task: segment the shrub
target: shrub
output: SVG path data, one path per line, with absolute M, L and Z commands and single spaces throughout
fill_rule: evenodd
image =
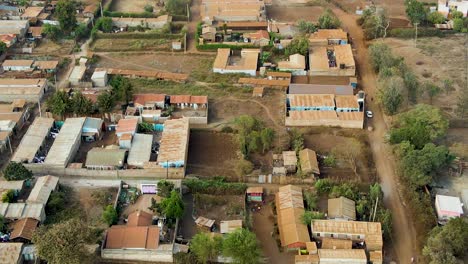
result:
M 247 185 L 243 183 L 227 183 L 223 179 L 209 180 L 186 179 L 188 180 L 184 180 L 184 184 L 194 193 L 199 193 L 217 195 L 243 195 L 247 189 Z
M 13 202 L 14 196 L 14 191 L 12 190 L 7 190 L 9 191 L 4 192 L 1 198 L 2 203 L 9 203 Z
M 330 192 L 334 184 L 329 180 L 327 179 L 318 179 L 315 184 L 315 188 L 318 194 L 325 194 Z
M 102 220 L 107 224 L 110 226 L 111 225 L 116 223 L 118 219 L 118 215 L 116 210 L 112 205 L 108 205 L 103 212 L 102 216 Z
M 26 168 L 23 164 L 14 162 L 10 162 L 7 166 L 3 172 L 4 173 L 4 177 L 7 181 L 24 180 L 31 179 L 33 175 L 31 171 Z

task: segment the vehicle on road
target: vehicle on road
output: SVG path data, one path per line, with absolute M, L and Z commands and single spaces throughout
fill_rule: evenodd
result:
M 374 117 L 373 116 L 373 112 L 369 110 L 365 112 L 367 117 L 370 118 Z

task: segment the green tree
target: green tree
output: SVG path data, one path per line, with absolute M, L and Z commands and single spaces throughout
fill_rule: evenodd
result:
M 465 249 L 468 248 L 468 224 L 466 220 L 462 218 L 453 218 L 444 227 L 435 227 L 429 234 L 426 244 L 423 249 L 423 254 L 430 259 L 430 264 L 448 263 L 449 264 L 463 263 L 464 258 L 466 259 L 467 254 Z
M 76 14 L 76 10 L 75 3 L 74 1 L 66 0 L 59 0 L 56 6 L 55 13 L 57 17 L 60 24 L 60 28 L 66 33 L 69 33 L 75 29 L 77 25 Z
M 438 95 L 442 91 L 440 87 L 431 82 L 425 82 L 423 86 L 424 86 L 424 89 L 428 96 L 430 100 L 430 101 L 431 106 L 433 102 L 433 98 Z
M 5 232 L 5 230 L 7 226 L 5 222 L 6 222 L 4 217 L 1 215 L 0 216 L 0 232 Z
M 445 79 L 442 81 L 442 85 L 443 89 L 446 93 L 448 95 L 450 91 L 454 90 L 453 83 L 454 82 L 450 79 Z
M 304 201 L 305 199 L 307 209 L 312 211 L 317 209 L 318 205 L 318 197 L 316 192 L 314 191 L 310 191 L 304 190 L 303 193 Z
M 71 99 L 71 110 L 75 115 L 82 116 L 86 116 L 92 113 L 94 109 L 94 105 L 92 101 L 84 96 L 81 92 L 76 92 Z
M 396 66 L 400 65 L 400 64 L 402 60 L 401 58 L 395 58 L 393 55 L 389 46 L 383 43 L 378 43 L 372 44 L 369 49 L 369 52 L 371 63 L 373 67 L 376 72 L 380 72 L 383 69 L 387 68 L 389 69 Z
M 408 180 L 411 184 L 417 188 L 432 183 L 438 171 L 446 166 L 451 162 L 453 158 L 449 153 L 448 149 L 444 146 L 436 146 L 431 143 L 426 144 L 422 149 L 417 149 L 407 141 L 405 141 L 399 145 L 396 151 L 400 161 L 399 166 L 403 177 Z
M 242 179 L 244 179 L 245 176 L 249 174 L 253 171 L 254 167 L 253 163 L 245 159 L 240 159 L 236 164 L 235 168 L 236 175 Z
M 384 239 L 389 240 L 391 239 L 392 229 L 393 231 L 392 224 L 392 215 L 390 210 L 388 209 L 383 209 L 381 208 L 377 210 L 375 221 L 381 223 L 383 234 Z
M 297 23 L 298 28 L 301 33 L 313 33 L 317 31 L 317 28 L 314 23 L 300 19 Z
M 463 12 L 459 11 L 451 11 L 451 13 L 450 14 L 452 19 L 463 18 Z
M 304 139 L 302 134 L 299 130 L 295 129 L 292 129 L 289 134 L 290 138 L 290 146 L 296 153 L 297 156 L 300 150 L 304 149 Z
M 77 40 L 83 39 L 87 38 L 87 37 L 89 33 L 89 29 L 86 24 L 82 23 L 80 23 L 75 30 L 75 36 Z
M 110 84 L 112 87 L 112 92 L 116 99 L 120 101 L 124 101 L 127 104 L 132 100 L 133 96 L 133 87 L 129 80 L 127 78 L 123 78 L 123 77 L 119 75 L 111 79 Z
M 468 87 L 465 87 L 460 93 L 457 100 L 457 105 L 455 111 L 458 117 L 463 118 L 468 118 Z
M 160 204 L 161 210 L 164 215 L 169 218 L 177 219 L 182 217 L 184 213 L 184 204 L 182 199 L 180 195 L 177 191 L 173 190 L 168 198 L 164 198 L 161 202 Z
M 14 196 L 14 191 L 12 190 L 7 190 L 7 191 L 3 193 L 1 199 L 2 203 L 9 203 L 13 202 L 14 198 L 15 194 Z
M 388 115 L 393 115 L 397 113 L 403 101 L 403 96 L 401 91 L 401 87 L 403 87 L 404 83 L 402 78 L 395 76 L 385 80 L 382 88 L 378 92 L 378 98 L 383 108 L 384 112 Z
M 307 38 L 303 37 L 295 37 L 291 42 L 285 49 L 285 55 L 288 56 L 295 54 L 300 54 L 304 56 L 306 56 L 308 51 L 309 46 L 309 42 Z
M 407 15 L 409 19 L 413 25 L 417 23 L 422 23 L 426 21 L 427 13 L 427 11 L 424 6 L 423 3 L 416 0 L 405 0 L 406 12 Z
M 175 186 L 172 182 L 164 180 L 160 180 L 162 181 L 158 181 L 157 185 L 158 191 L 158 195 L 160 195 L 162 197 L 169 197 Z
M 97 21 L 95 27 L 102 31 L 107 33 L 112 32 L 113 26 L 112 22 L 112 18 L 110 17 L 100 17 Z
M 358 199 L 359 193 L 358 189 L 357 188 L 354 184 L 346 183 L 341 183 L 343 184 L 333 186 L 329 195 L 329 198 L 338 198 L 342 196 L 355 201 Z
M 190 251 L 193 252 L 199 262 L 205 264 L 209 262 L 207 261 L 215 259 L 221 252 L 222 248 L 222 237 L 217 237 L 211 238 L 207 233 L 201 232 L 203 233 L 198 233 L 191 239 L 190 244 Z
M 325 217 L 325 214 L 321 212 L 305 211 L 301 216 L 301 222 L 305 225 L 310 225 L 313 220 L 322 219 L 326 218 Z
M 448 128 L 448 121 L 442 114 L 440 109 L 428 105 L 420 104 L 414 108 L 398 116 L 390 132 L 390 143 L 395 144 L 400 143 L 403 141 L 408 141 L 418 149 L 421 149 L 425 144 L 433 141 L 445 135 Z
M 457 18 L 453 19 L 453 29 L 458 32 L 462 32 L 464 28 L 464 22 L 462 18 Z
M 59 39 L 62 34 L 62 32 L 59 26 L 54 25 L 50 24 L 45 24 L 43 27 L 43 33 L 48 36 L 51 40 L 56 41 Z
M 260 139 L 261 139 L 263 153 L 265 153 L 265 151 L 270 149 L 272 145 L 274 137 L 274 130 L 270 128 L 265 128 L 261 131 L 260 135 Z
M 427 17 L 427 19 L 430 23 L 435 24 L 441 24 L 446 21 L 444 15 L 438 12 L 431 12 Z
M 377 12 L 375 7 L 365 10 L 361 18 L 362 23 L 362 27 L 364 30 L 365 35 L 367 39 L 375 39 L 381 37 L 386 37 L 388 28 L 390 24 L 385 12 Z
M 0 54 L 4 54 L 2 53 L 5 52 L 7 50 L 7 46 L 4 42 L 0 42 Z
M 255 234 L 245 229 L 242 228 L 228 234 L 223 243 L 223 255 L 227 257 L 231 257 L 235 263 L 244 264 L 256 264 L 261 262 L 261 253 Z
M 46 205 L 46 211 L 47 215 L 54 215 L 65 209 L 66 205 L 66 195 L 64 192 L 60 191 L 55 191 L 51 193 Z
M 166 0 L 165 8 L 167 12 L 172 15 L 185 15 L 187 11 L 186 12 L 187 1 L 185 0 L 168 0 L 167 2 Z
M 31 171 L 29 170 L 21 163 L 13 162 L 12 160 L 3 171 L 4 177 L 7 181 L 25 180 L 30 179 L 31 179 L 33 175 Z
M 326 9 L 321 15 L 318 20 L 318 27 L 321 29 L 334 29 L 339 28 L 341 24 L 340 20 L 336 17 L 330 9 Z
M 144 11 L 149 13 L 153 13 L 154 9 L 153 6 L 149 5 L 145 5 L 144 10 Z
M 317 191 L 317 192 L 319 195 L 324 194 L 326 194 L 330 192 L 334 184 L 329 180 L 327 179 L 320 179 L 316 181 L 314 186 Z
M 154 131 L 153 124 L 148 123 L 144 122 L 143 122 L 139 124 L 138 125 L 138 133 L 149 133 L 153 131 Z
M 406 65 L 407 64 L 401 63 L 400 68 L 401 75 L 403 79 L 404 85 L 407 91 L 408 95 L 408 100 L 413 103 L 417 103 L 417 97 L 420 84 L 416 76 Z
M 116 223 L 118 219 L 118 214 L 116 210 L 112 205 L 108 205 L 105 209 L 102 214 L 102 219 L 108 226 L 112 225 Z
M 42 225 L 34 232 L 32 240 L 36 247 L 36 253 L 40 259 L 44 260 L 51 264 L 60 264 L 64 263 L 73 264 L 89 263 L 89 254 L 86 245 L 92 242 L 93 237 L 89 226 L 81 220 L 77 218 L 73 218 L 69 220 L 49 226 Z
M 71 107 L 71 105 L 68 93 L 64 91 L 57 91 L 51 97 L 50 96 L 46 102 L 46 104 L 51 113 L 61 117 L 62 119 L 64 115 L 70 111 Z
M 106 91 L 98 96 L 97 99 L 97 105 L 100 112 L 104 114 L 108 114 L 112 112 L 115 107 L 116 104 L 114 96 L 110 93 Z

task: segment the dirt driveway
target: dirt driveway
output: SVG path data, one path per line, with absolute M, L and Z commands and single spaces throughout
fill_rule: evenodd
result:
M 410 263 L 411 257 L 418 254 L 416 235 L 414 224 L 407 213 L 408 209 L 403 203 L 398 187 L 399 183 L 396 171 L 396 165 L 389 146 L 384 141 L 384 137 L 388 129 L 384 121 L 382 112 L 378 105 L 370 100 L 369 107 L 374 113 L 372 124 L 375 130 L 369 134 L 371 148 L 377 171 L 384 194 L 384 204 L 392 211 L 393 221 L 393 243 L 395 253 L 400 263 Z M 375 74 L 369 63 L 368 52 L 362 29 L 356 23 L 356 16 L 347 13 L 337 8 L 332 9 L 340 19 L 344 28 L 350 35 L 353 38 L 354 48 L 357 52 L 355 57 L 361 78 L 361 84 L 368 97 L 376 97 L 376 87 L 377 83 Z

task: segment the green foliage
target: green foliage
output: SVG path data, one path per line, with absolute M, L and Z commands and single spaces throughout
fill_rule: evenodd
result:
M 169 197 L 163 199 L 160 204 L 161 209 L 164 215 L 168 218 L 177 219 L 182 217 L 184 213 L 184 204 L 182 198 L 178 192 L 174 190 L 172 190 Z
M 114 224 L 117 223 L 118 218 L 118 214 L 116 210 L 112 205 L 108 205 L 105 209 L 102 214 L 102 220 L 109 226 Z
M 285 49 L 285 55 L 288 56 L 295 54 L 300 54 L 304 56 L 306 56 L 308 52 L 309 44 L 309 42 L 307 38 L 303 37 L 295 37 L 291 42 Z
M 330 198 L 338 198 L 342 196 L 355 201 L 359 198 L 359 193 L 357 188 L 354 184 L 346 183 L 341 183 L 343 184 L 333 186 L 329 195 Z
M 373 67 L 376 72 L 380 72 L 381 70 L 386 68 L 389 69 L 396 66 L 400 64 L 401 60 L 401 58 L 395 58 L 392 54 L 390 47 L 383 43 L 376 43 L 371 45 L 369 49 L 369 53 L 371 61 L 371 63 Z
M 411 184 L 417 188 L 427 185 L 433 182 L 434 178 L 438 171 L 449 164 L 453 159 L 448 150 L 445 146 L 436 146 L 431 143 L 426 144 L 422 149 L 417 149 L 407 141 L 405 141 L 398 146 L 397 150 L 397 154 L 400 160 L 399 168 L 403 177 Z
M 416 103 L 417 99 L 417 95 L 420 84 L 416 76 L 405 64 L 401 64 L 400 67 L 400 71 L 402 74 L 403 81 L 408 93 L 408 100 L 413 103 Z
M 431 105 L 432 104 L 433 98 L 439 94 L 442 90 L 440 87 L 431 82 L 425 82 L 423 86 L 425 91 L 427 94 L 430 100 Z
M 327 167 L 335 167 L 337 162 L 336 163 L 336 158 L 334 154 L 332 153 L 331 153 L 325 157 L 323 161 L 324 165 Z
M 114 95 L 115 99 L 119 101 L 123 101 L 127 104 L 132 100 L 133 96 L 133 87 L 131 83 L 127 78 L 123 78 L 122 76 L 118 75 L 114 77 L 113 77 L 109 83 L 112 88 L 112 94 Z
M 310 225 L 313 220 L 321 219 L 325 219 L 325 214 L 322 212 L 305 211 L 301 216 L 301 222 L 305 225 Z
M 112 32 L 113 26 L 112 22 L 112 18 L 108 17 L 101 17 L 96 21 L 95 28 L 96 28 L 106 33 Z
M 29 170 L 21 163 L 13 162 L 12 160 L 3 171 L 4 177 L 7 181 L 25 180 L 30 179 L 31 179 L 33 175 L 31 171 Z
M 12 203 L 14 199 L 14 191 L 12 190 L 8 190 L 6 191 L 5 191 L 2 195 L 1 199 L 2 203 Z
M 185 15 L 187 12 L 187 7 L 188 1 L 186 0 L 167 0 L 165 4 L 165 8 L 168 13 L 172 15 Z
M 98 95 L 97 100 L 97 104 L 98 108 L 101 113 L 108 113 L 112 112 L 115 107 L 116 104 L 114 96 L 110 93 L 106 91 L 107 92 L 101 93 L 103 94 Z
M 378 97 L 384 111 L 388 115 L 393 115 L 397 113 L 400 107 L 403 102 L 403 97 L 401 89 L 404 85 L 403 79 L 395 76 L 385 80 L 383 87 L 379 89 Z
M 198 193 L 218 195 L 243 195 L 247 189 L 247 185 L 243 183 L 228 183 L 221 179 L 207 180 L 189 179 L 185 179 L 184 184 L 194 193 Z
M 203 233 L 198 233 L 191 239 L 190 244 L 190 251 L 196 256 L 197 260 L 204 264 L 208 263 L 208 261 L 214 259 L 221 253 L 222 247 L 222 242 L 223 242 L 221 237 L 210 237 L 207 233 L 201 232 Z
M 43 33 L 49 38 L 54 41 L 56 41 L 61 37 L 62 33 L 62 32 L 59 26 L 54 25 L 50 24 L 44 24 L 43 29 Z
M 66 200 L 65 193 L 61 191 L 55 191 L 51 193 L 51 194 L 46 205 L 46 210 L 47 214 L 56 214 L 66 208 Z
M 314 23 L 310 22 L 311 21 L 306 21 L 302 19 L 297 22 L 297 24 L 298 28 L 301 33 L 313 33 L 317 31 L 317 28 Z
M 448 121 L 442 114 L 440 109 L 427 105 L 420 104 L 409 111 L 399 115 L 390 132 L 390 143 L 395 144 L 400 143 L 404 141 L 408 141 L 416 147 L 416 149 L 420 149 L 427 143 L 432 142 L 446 134 L 448 127 Z
M 76 17 L 76 13 L 75 2 L 73 1 L 63 0 L 59 0 L 56 6 L 55 13 L 54 13 L 57 17 L 60 24 L 60 28 L 66 33 L 68 33 L 74 30 L 76 26 L 77 22 Z
M 73 198 L 74 196 L 72 189 L 65 186 L 60 185 L 59 190 L 52 192 L 47 203 L 45 208 L 47 216 L 46 224 L 50 224 L 59 223 L 74 218 L 83 218 L 83 212 L 78 202 Z
M 418 27 L 418 37 L 445 37 L 454 33 L 454 31 L 443 31 L 439 29 L 435 28 L 427 27 L 429 28 L 424 28 Z M 415 37 L 415 28 L 394 28 L 396 29 L 392 29 L 388 32 L 388 36 L 391 37 L 407 39 L 411 39 Z
M 423 254 L 430 259 L 430 264 L 449 263 L 451 264 L 462 263 L 467 256 L 466 249 L 468 246 L 468 222 L 462 218 L 452 218 L 444 227 L 436 227 L 429 233 L 429 237 L 423 249 Z
M 427 10 L 424 6 L 423 3 L 416 0 L 405 0 L 406 12 L 407 15 L 412 24 L 421 23 L 425 22 L 427 18 Z
M 5 231 L 7 227 L 5 218 L 1 215 L 0 216 L 0 232 L 5 232 Z
M 363 28 L 366 39 L 375 39 L 381 37 L 386 37 L 387 31 L 389 24 L 388 18 L 384 12 L 377 12 L 375 7 L 369 8 L 371 9 L 366 9 L 358 22 Z
M 79 23 L 75 30 L 75 36 L 77 40 L 79 40 L 87 38 L 90 31 L 86 24 L 82 23 Z
M 257 241 L 256 235 L 246 229 L 242 228 L 228 234 L 223 242 L 223 256 L 227 257 L 231 257 L 235 263 L 244 264 L 256 264 L 261 262 L 261 251 Z
M 91 198 L 92 196 L 94 203 L 104 208 L 105 206 L 109 205 L 112 199 L 112 195 L 109 191 L 103 190 L 96 190 L 91 193 Z
M 153 6 L 149 5 L 145 5 L 144 10 L 145 12 L 152 13 L 154 11 Z
M 160 180 L 162 181 L 158 181 L 157 185 L 158 191 L 158 195 L 162 197 L 169 197 L 171 193 L 174 189 L 174 183 L 164 180 Z
M 328 194 L 331 191 L 334 184 L 329 180 L 327 179 L 320 179 L 315 182 L 315 188 L 318 194 L 320 195 L 324 194 Z
M 290 130 L 289 136 L 290 138 L 290 146 L 296 153 L 297 156 L 300 150 L 304 149 L 304 139 L 302 133 L 298 130 L 294 128 L 295 129 Z
M 144 122 L 140 123 L 138 125 L 137 131 L 138 129 L 138 133 L 149 133 L 153 131 L 154 129 L 152 124 Z
M 462 18 L 456 18 L 454 19 L 453 20 L 453 27 L 454 31 L 461 32 L 463 31 L 464 27 L 464 22 Z
M 330 9 L 326 9 L 321 15 L 318 20 L 318 27 L 321 29 L 334 29 L 339 28 L 341 24 L 340 20 L 336 17 Z
M 451 11 L 450 16 L 451 14 L 452 19 L 463 18 L 463 12 L 459 11 Z
M 88 225 L 78 218 L 74 218 L 69 220 L 49 226 L 42 225 L 34 232 L 32 241 L 36 247 L 36 253 L 39 258 L 46 261 L 51 264 L 57 264 L 66 263 L 71 264 L 90 263 L 89 254 L 86 248 L 86 245 L 94 242 L 92 232 Z
M 261 150 L 264 152 L 270 149 L 271 147 L 274 136 L 274 132 L 272 129 L 264 127 L 263 123 L 251 116 L 245 115 L 241 115 L 233 121 L 238 131 L 238 139 L 241 151 L 244 157 L 248 158 L 250 154 Z
M 317 193 L 313 191 L 309 191 L 305 190 L 304 192 L 303 190 L 303 196 L 306 203 L 306 207 L 308 210 L 313 211 L 317 209 L 318 205 L 318 198 Z
M 7 50 L 7 46 L 4 42 L 0 42 L 0 54 L 1 54 Z
M 384 209 L 380 208 L 376 213 L 376 217 L 375 220 L 376 222 L 380 222 L 382 227 L 384 239 L 388 240 L 391 238 L 392 230 L 393 230 L 392 223 L 392 215 L 390 210 L 388 209 Z
M 81 92 L 76 92 L 71 99 L 71 108 L 70 110 L 75 114 L 79 116 L 86 116 L 91 114 L 94 110 L 94 105 L 92 101 L 84 96 Z
M 441 24 L 446 21 L 444 15 L 438 12 L 431 12 L 427 17 L 428 21 L 433 24 Z
M 253 163 L 247 160 L 243 159 L 241 159 L 236 163 L 235 170 L 237 176 L 242 177 L 249 174 L 253 171 L 254 167 Z
M 55 115 L 62 117 L 67 113 L 70 112 L 71 105 L 68 93 L 64 91 L 56 91 L 52 96 L 47 99 L 46 104 L 50 112 Z

